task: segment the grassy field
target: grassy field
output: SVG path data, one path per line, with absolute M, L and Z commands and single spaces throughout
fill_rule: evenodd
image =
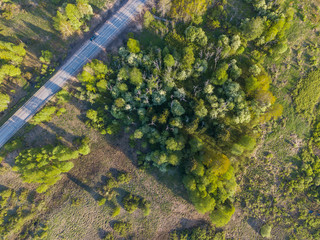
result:
M 108 231 L 114 233 L 111 227 L 114 222 L 119 220 L 128 221 L 133 224 L 133 231 L 127 236 L 138 239 L 168 239 L 170 230 L 188 228 L 200 224 L 209 218 L 198 213 L 188 200 L 178 170 L 165 175 L 153 170 L 144 171 L 137 168 L 137 160 L 133 150 L 129 146 L 128 136 L 123 132 L 120 137 L 106 137 L 87 127 L 83 122 L 87 107 L 86 103 L 81 102 L 73 97 L 70 102 L 64 105 L 68 112 L 47 123 L 40 124 L 31 130 L 24 129 L 19 135 L 25 135 L 24 147 L 37 147 L 56 142 L 57 138 L 65 144 L 71 146 L 74 138 L 86 135 L 91 139 L 92 153 L 75 161 L 75 167 L 67 174 L 47 193 L 41 196 L 44 202 L 44 206 L 33 219 L 47 224 L 47 239 L 102 239 Z M 283 172 L 295 167 L 299 151 L 306 146 L 311 134 L 311 124 L 295 111 L 292 94 L 299 79 L 306 76 L 308 72 L 320 66 L 312 63 L 311 57 L 320 58 L 320 53 L 313 46 L 320 46 L 319 36 L 320 28 L 316 24 L 318 16 L 314 13 L 315 3 L 292 1 L 292 5 L 300 12 L 289 34 L 289 50 L 283 55 L 283 59 L 267 59 L 268 70 L 272 77 L 274 86 L 272 90 L 285 109 L 281 120 L 269 123 L 262 127 L 262 135 L 257 149 L 244 167 L 238 173 L 238 181 L 239 185 L 236 204 L 236 211 L 228 225 L 224 228 L 227 239 L 263 239 L 260 234 L 261 225 L 274 220 L 264 211 L 271 209 L 282 212 L 283 217 L 279 224 L 273 224 L 272 239 L 295 239 L 292 231 L 288 228 L 292 223 L 286 221 L 293 202 L 284 195 L 280 186 Z M 99 193 L 97 188 L 108 172 L 127 171 L 132 177 L 131 183 L 119 186 L 118 191 L 117 204 L 127 191 L 145 198 L 151 202 L 151 214 L 145 217 L 139 209 L 131 215 L 122 208 L 119 216 L 112 218 L 111 215 L 115 202 L 107 202 L 102 206 L 98 206 Z M 19 151 L 14 151 L 7 156 L 3 168 L 0 173 L 0 184 L 16 189 L 23 187 L 34 190 L 35 186 L 23 183 L 16 174 L 9 169 Z M 57 35 L 51 31 L 49 23 L 39 22 L 33 24 L 47 32 L 50 37 L 48 42 L 37 38 L 41 35 L 34 34 L 29 57 L 36 60 L 40 50 L 51 44 L 57 49 L 64 46 L 59 41 L 51 42 Z M 32 23 L 33 19 L 30 11 L 25 17 L 18 17 L 14 20 L 22 26 L 21 31 L 27 42 L 32 30 L 27 19 Z M 158 38 L 145 34 L 137 37 L 147 42 L 148 38 L 157 44 Z M 44 14 L 47 18 L 41 17 L 42 21 L 47 21 L 52 12 L 48 7 L 48 12 L 34 13 L 35 16 Z M 77 85 L 75 81 L 67 91 L 73 92 Z M 13 232 L 8 239 L 18 239 L 17 235 Z M 298 235 L 297 239 L 308 239 L 307 235 Z M 9 29 L 5 29 L 8 38 L 11 34 Z M 312 204 L 307 200 L 306 205 Z M 307 20 L 302 16 L 307 15 Z
M 44 197 L 46 207 L 44 211 L 40 212 L 40 221 L 47 222 L 48 230 L 48 239 L 86 239 L 98 239 L 112 230 L 111 226 L 114 221 L 121 220 L 130 221 L 133 225 L 133 230 L 130 235 L 142 239 L 167 239 L 170 231 L 180 228 L 187 228 L 199 224 L 207 218 L 196 212 L 193 206 L 186 198 L 187 196 L 180 178 L 180 172 L 172 172 L 168 175 L 163 175 L 156 171 L 141 171 L 136 166 L 136 157 L 128 144 L 129 140 L 125 133 L 119 138 L 105 137 L 91 129 L 87 128 L 81 120 L 85 111 L 85 106 L 80 104 L 75 99 L 66 104 L 67 113 L 59 117 L 55 117 L 51 122 L 40 124 L 25 135 L 27 147 L 42 146 L 56 142 L 56 136 L 68 146 L 76 136 L 89 136 L 92 141 L 92 153 L 75 161 L 75 167 L 58 182 Z M 118 204 L 121 204 L 120 200 L 127 191 L 145 198 L 151 202 L 151 214 L 145 217 L 139 209 L 131 215 L 122 208 L 119 216 L 112 218 L 111 213 L 115 203 L 109 202 L 102 206 L 98 205 L 99 194 L 97 190 L 99 184 L 109 171 L 128 171 L 132 177 L 131 182 L 118 188 L 119 197 L 117 197 Z M 0 176 L 0 180 L 4 185 L 16 188 L 23 186 L 33 189 L 32 186 L 24 184 L 9 169 Z M 5 165 L 12 164 L 12 159 L 18 154 L 16 152 L 6 158 Z M 71 202 L 77 198 L 77 205 Z
M 300 79 L 307 76 L 307 73 L 317 68 L 320 65 L 313 65 L 310 60 L 312 56 L 320 57 L 319 52 L 311 46 L 319 46 L 320 43 L 319 36 L 320 27 L 316 15 L 313 14 L 318 3 L 292 1 L 292 5 L 301 12 L 300 18 L 296 18 L 292 28 L 290 30 L 288 39 L 290 48 L 282 59 L 267 59 L 268 70 L 272 76 L 273 82 L 273 91 L 279 103 L 283 105 L 284 111 L 282 118 L 278 121 L 268 124 L 262 128 L 263 136 L 255 153 L 246 168 L 240 173 L 239 182 L 241 189 L 237 194 L 238 203 L 237 210 L 231 221 L 226 228 L 227 236 L 233 239 L 263 239 L 260 234 L 260 228 L 266 223 L 272 222 L 272 218 L 266 211 L 276 206 L 281 216 L 280 223 L 273 224 L 272 235 L 272 239 L 310 239 L 307 234 L 301 234 L 291 231 L 290 227 L 296 224 L 300 225 L 297 220 L 298 216 L 287 216 L 291 211 L 295 209 L 295 201 L 286 196 L 281 188 L 281 183 L 284 172 L 289 171 L 296 168 L 298 154 L 303 147 L 306 147 L 311 135 L 311 125 L 310 121 L 297 113 L 293 102 L 292 93 Z M 308 198 L 305 203 L 306 208 L 312 209 L 312 201 Z M 306 16 L 303 22 L 303 12 Z M 289 222 L 291 217 L 294 222 Z M 270 201 L 265 199 L 275 199 Z M 308 213 L 310 216 L 315 214 Z

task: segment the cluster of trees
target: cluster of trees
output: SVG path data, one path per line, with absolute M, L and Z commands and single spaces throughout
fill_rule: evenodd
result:
M 115 200 L 115 197 L 119 194 L 115 191 L 120 185 L 125 184 L 130 182 L 131 178 L 130 174 L 125 172 L 121 172 L 115 177 L 109 172 L 106 176 L 107 178 L 105 182 L 106 183 L 102 183 L 99 189 L 99 192 L 103 198 L 102 197 L 99 201 L 99 205 L 104 205 L 107 200 L 109 201 L 114 200 Z M 119 214 L 120 212 L 120 208 L 116 207 L 113 213 L 113 217 Z
M 21 73 L 20 66 L 23 60 L 26 53 L 25 47 L 23 43 L 16 45 L 13 43 L 8 42 L 0 41 L 0 85 L 5 81 L 13 78 L 17 78 L 21 76 Z M 10 101 L 10 96 L 6 93 L 1 93 L 1 87 L 0 89 L 0 112 L 6 110 Z
M 88 26 L 86 26 L 86 21 L 90 19 L 93 14 L 93 10 L 91 5 L 90 5 L 88 0 L 76 0 L 76 4 L 68 3 L 62 11 L 57 11 L 57 15 L 53 19 L 54 22 L 53 25 L 56 30 L 62 33 L 64 37 L 66 37 L 70 36 L 81 29 L 87 31 L 89 30 Z
M 180 231 L 175 231 L 170 234 L 170 240 L 190 239 L 191 240 L 225 240 L 225 233 L 223 232 L 219 232 L 215 231 L 215 228 L 210 225 L 206 223 L 198 227 L 195 227 Z
M 299 167 L 294 175 L 295 177 L 286 180 L 286 190 L 287 194 L 292 194 L 296 196 L 303 192 L 310 198 L 312 198 L 315 202 L 319 204 L 320 200 L 320 158 L 313 154 L 311 147 L 310 149 L 303 149 L 300 154 L 300 158 Z
M 129 193 L 122 199 L 122 203 L 124 207 L 124 208 L 127 212 L 132 213 L 139 208 L 140 209 L 142 210 L 145 216 L 148 216 L 150 213 L 150 202 L 149 202 L 145 199 L 141 197 Z
M 173 18 L 174 19 L 182 21 L 188 21 L 192 20 L 196 22 L 199 22 L 198 18 L 202 18 L 201 17 L 206 11 L 208 6 L 211 1 L 209 0 L 187 0 L 183 1 L 177 0 L 172 0 L 171 3 L 171 7 L 169 11 L 169 16 Z M 161 11 L 163 16 L 166 11 L 167 11 L 168 7 L 168 1 L 159 1 L 158 5 L 160 8 L 160 13 Z
M 126 184 L 131 181 L 131 177 L 129 173 L 125 172 L 118 172 L 116 176 L 114 176 L 109 172 L 106 176 L 107 178 L 105 182 L 101 184 L 100 189 L 99 187 L 99 192 L 103 198 L 99 199 L 99 205 L 104 205 L 108 201 L 112 201 L 116 205 L 112 213 L 112 217 L 115 217 L 120 214 L 121 208 L 116 202 L 115 198 L 119 195 L 117 190 L 122 184 Z M 138 209 L 138 208 L 142 210 L 145 216 L 148 216 L 150 213 L 150 202 L 143 198 L 139 196 L 134 195 L 130 193 L 128 193 L 122 198 L 121 202 L 123 207 L 127 212 L 132 213 Z
M 1 18 L 6 18 L 4 19 L 9 20 L 11 19 L 19 13 L 20 9 L 19 5 L 15 4 L 13 1 L 9 0 L 2 0 L 0 3 L 0 14 Z
M 153 166 L 164 172 L 171 168 L 178 167 L 184 170 L 183 182 L 188 192 L 191 200 L 200 213 L 210 213 L 212 223 L 219 227 L 225 225 L 230 219 L 235 210 L 233 204 L 236 187 L 234 162 L 251 152 L 255 148 L 257 135 L 253 129 L 265 122 L 280 116 L 282 112 L 281 105 L 275 104 L 275 98 L 269 90 L 271 79 L 262 66 L 264 56 L 271 49 L 267 43 L 276 41 L 277 37 L 283 33 L 285 27 L 276 25 L 277 33 L 272 39 L 265 27 L 254 36 L 249 36 L 249 24 L 244 22 L 241 29 L 232 28 L 217 32 L 213 38 L 209 33 L 212 28 L 183 24 L 177 28 L 160 24 L 162 20 L 155 18 L 147 11 L 145 18 L 147 28 L 155 33 L 158 26 L 167 28 L 167 34 L 161 35 L 163 47 L 151 46 L 143 49 L 138 40 L 130 38 L 126 46 L 119 49 L 118 56 L 114 56 L 110 65 L 106 66 L 103 62 L 96 60 L 86 65 L 83 71 L 78 77 L 83 87 L 76 96 L 92 103 L 92 109 L 87 111 L 87 124 L 105 134 L 115 134 L 122 129 L 128 130 L 134 127 L 134 131 L 130 138 L 131 143 L 137 150 L 140 165 L 144 167 Z M 208 1 L 174 1 L 170 4 L 166 1 L 158 1 L 164 8 L 159 8 L 163 17 L 181 11 L 188 15 L 191 6 L 198 4 L 189 20 L 199 17 L 203 12 L 197 13 L 196 9 L 207 9 Z M 288 18 L 276 13 L 272 21 L 267 21 L 272 25 L 280 21 L 289 22 Z M 223 11 L 226 1 L 213 5 Z M 254 40 L 264 37 L 266 43 L 257 44 Z M 131 202 L 136 202 L 133 196 L 129 196 Z M 253 51 L 245 51 L 252 47 Z
M 132 224 L 128 222 L 118 221 L 113 224 L 113 230 L 119 234 L 124 237 L 125 236 L 132 230 Z
M 16 190 L 8 188 L 0 189 L 0 237 L 5 240 L 7 235 L 12 229 L 21 230 L 15 226 L 19 224 L 21 228 L 24 220 L 34 211 L 34 208 L 39 204 L 36 201 L 32 202 L 33 200 L 32 196 L 28 190 L 23 188 Z
M 306 78 L 301 78 L 297 85 L 297 86 L 294 93 L 294 101 L 296 108 L 297 112 L 303 115 L 306 119 L 310 119 L 314 114 L 313 113 L 315 108 L 319 101 L 320 97 L 320 93 L 319 91 L 315 91 L 315 89 L 320 89 L 320 70 L 318 70 L 310 72 Z
M 81 155 L 86 155 L 90 153 L 89 140 L 85 138 L 81 140 L 78 150 L 73 150 L 65 146 L 61 145 L 56 146 L 50 145 L 40 148 L 36 148 L 28 149 L 23 151 L 16 157 L 15 161 L 15 165 L 11 170 L 18 172 L 24 182 L 31 183 L 37 183 L 41 185 L 37 188 L 37 192 L 41 193 L 47 191 L 47 189 L 61 179 L 61 174 L 69 171 L 73 168 L 74 164 L 69 160 L 73 159 L 77 159 Z

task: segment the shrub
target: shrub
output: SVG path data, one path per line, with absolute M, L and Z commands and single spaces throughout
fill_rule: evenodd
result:
M 132 213 L 137 209 L 139 205 L 140 199 L 138 196 L 133 195 L 129 193 L 130 194 L 128 194 L 123 198 L 122 203 L 123 203 L 124 209 L 130 213 Z
M 102 198 L 98 201 L 98 205 L 101 206 L 105 204 L 106 202 L 106 198 Z
M 118 174 L 117 178 L 117 182 L 120 184 L 129 183 L 131 179 L 131 177 L 129 173 L 125 172 L 122 172 Z
M 112 215 L 112 217 L 115 217 L 119 215 L 121 210 L 122 209 L 118 206 L 113 210 Z
M 299 82 L 295 91 L 294 104 L 295 102 L 297 112 L 302 114 L 304 117 L 309 118 L 312 116 L 314 108 L 319 101 L 320 95 L 320 91 L 315 91 L 315 89 L 320 89 L 320 70 L 318 70 L 310 73 L 309 74 L 306 78 L 302 78 Z
M 211 212 L 210 216 L 211 222 L 217 226 L 217 227 L 221 227 L 227 224 L 230 220 L 235 210 L 234 206 L 225 205 L 221 205 L 219 208 Z
M 126 236 L 129 231 L 131 231 L 132 228 L 132 224 L 131 223 L 123 222 L 119 221 L 121 222 L 118 222 L 114 223 L 113 228 L 114 231 L 118 233 L 122 236 Z
M 112 233 L 108 232 L 104 238 L 104 240 L 114 240 L 114 235 L 113 237 Z
M 49 107 L 46 107 L 44 108 L 39 112 L 31 119 L 30 123 L 34 125 L 37 125 L 43 122 L 47 122 L 51 120 L 57 109 L 57 107 L 53 106 Z
M 140 201 L 139 208 L 143 211 L 144 215 L 144 216 L 148 216 L 150 213 L 150 204 L 151 206 L 150 202 L 144 199 L 141 199 Z
M 262 237 L 270 238 L 271 234 L 272 227 L 270 225 L 266 224 L 262 226 L 260 232 Z

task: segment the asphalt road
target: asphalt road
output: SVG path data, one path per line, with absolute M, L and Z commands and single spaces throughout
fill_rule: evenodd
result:
M 87 40 L 77 52 L 57 71 L 55 75 L 42 86 L 18 111 L 6 122 L 0 127 L 0 148 L 12 137 L 16 134 L 18 130 L 22 128 L 25 123 L 29 120 L 66 84 L 69 79 L 77 74 L 88 61 L 92 59 L 109 44 L 110 44 L 113 39 L 119 35 L 122 31 L 140 11 L 142 7 L 146 4 L 147 0 L 130 0 L 108 20 L 105 23 L 96 33 L 96 37 L 92 41 Z

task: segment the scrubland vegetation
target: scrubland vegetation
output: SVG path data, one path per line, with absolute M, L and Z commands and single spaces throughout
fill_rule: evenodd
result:
M 129 34 L 117 52 L 107 53 L 87 64 L 77 78 L 79 82 L 60 92 L 54 101 L 37 113 L 20 135 L 27 135 L 13 139 L 0 152 L 0 179 L 14 178 L 17 184 L 1 185 L 1 237 L 14 237 L 24 239 L 55 239 L 62 218 L 70 224 L 64 227 L 60 237 L 75 239 L 173 239 L 320 239 L 319 201 L 320 187 L 320 119 L 319 104 L 320 92 L 319 57 L 320 31 L 319 4 L 307 1 L 229 0 L 157 0 L 143 14 L 141 31 Z M 51 27 L 64 41 L 89 30 L 89 21 L 95 11 L 104 7 L 107 1 L 51 1 L 57 7 L 51 17 Z M 28 58 L 28 44 L 3 41 L 0 45 L 1 70 L 0 78 L 5 82 L 29 78 L 22 65 Z M 42 49 L 39 59 L 41 75 L 48 76 L 54 71 L 52 63 L 58 56 L 50 49 Z M 2 3 L 2 18 L 9 22 L 21 9 L 12 0 Z M 39 134 L 41 128 L 55 132 L 51 140 L 39 144 L 36 140 L 30 141 L 32 134 Z M 7 108 L 11 98 L 4 87 L 0 96 L 0 111 Z M 94 233 L 70 218 L 76 214 L 93 225 Z M 191 224 L 183 224 L 180 212 L 188 214 Z M 86 216 L 90 208 L 94 216 Z M 120 151 L 128 157 L 119 157 Z M 42 206 L 49 202 L 50 209 Z

